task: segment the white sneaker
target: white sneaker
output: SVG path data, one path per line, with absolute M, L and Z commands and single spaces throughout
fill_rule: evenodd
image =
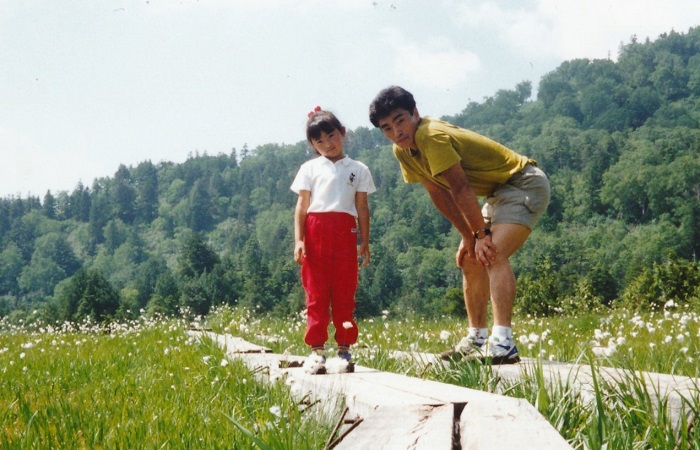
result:
M 467 359 L 483 359 L 485 355 L 485 349 L 484 345 L 486 341 L 484 338 L 480 339 L 475 335 L 470 334 L 465 337 L 455 346 L 454 350 L 449 350 L 445 352 L 441 353 L 441 359 L 452 359 L 453 356 L 458 356 Z
M 310 354 L 305 361 L 303 365 L 304 369 L 307 373 L 314 374 L 326 374 L 326 361 L 325 352 L 322 350 L 314 350 Z
M 511 364 L 518 363 L 520 360 L 516 344 L 512 338 L 501 338 L 492 335 L 488 341 L 488 356 L 490 359 L 492 364 Z

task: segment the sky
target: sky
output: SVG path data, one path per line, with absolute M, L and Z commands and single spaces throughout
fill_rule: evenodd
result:
M 89 187 L 97 177 L 112 177 L 121 163 L 132 168 L 144 161 L 182 163 L 191 155 L 224 153 L 265 144 L 295 144 L 304 140 L 307 113 L 317 105 L 334 112 L 347 128 L 372 127 L 367 115 L 369 103 L 380 90 L 395 83 L 414 93 L 420 114 L 437 117 L 460 113 L 471 100 L 479 102 L 502 89 L 514 89 L 519 82 L 531 81 L 535 94 L 540 78 L 569 59 L 616 59 L 621 45 L 628 44 L 634 35 L 640 42 L 674 30 L 683 33 L 700 24 L 697 0 L 364 0 L 0 0 L 0 198 L 36 196 L 73 190 L 79 182 Z

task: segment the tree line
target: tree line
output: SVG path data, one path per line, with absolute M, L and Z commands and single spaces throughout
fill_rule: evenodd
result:
M 700 306 L 700 269 L 697 259 L 700 243 L 700 26 L 683 33 L 673 31 L 640 43 L 635 37 L 620 47 L 617 61 L 580 59 L 567 61 L 540 79 L 535 99 L 528 80 L 477 102 L 467 100 L 463 112 L 442 118 L 485 135 L 537 160 L 552 182 L 552 200 L 547 213 L 513 263 L 520 284 L 516 307 L 523 313 L 546 314 L 574 313 L 618 306 L 637 309 L 662 307 L 669 302 Z M 74 191 L 0 199 L 0 315 L 15 321 L 67 321 L 124 319 L 144 314 L 206 313 L 213 305 L 221 303 L 244 305 L 261 312 L 292 313 L 303 309 L 304 295 L 292 256 L 295 195 L 288 189 L 299 166 L 312 156 L 307 142 L 290 145 L 269 144 L 215 155 L 194 153 L 183 163 L 145 161 L 133 167 L 119 166 L 113 177 L 97 178 L 90 187 L 78 183 Z M 377 130 L 362 127 L 348 131 L 345 148 L 349 155 L 368 164 L 379 190 L 370 196 L 372 264 L 361 271 L 358 293 L 358 315 L 375 315 L 386 309 L 420 315 L 463 314 L 460 274 L 452 261 L 459 238 L 420 187 L 404 184 L 386 138 Z

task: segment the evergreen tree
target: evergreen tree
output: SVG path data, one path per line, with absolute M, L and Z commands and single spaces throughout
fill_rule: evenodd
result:
M 42 208 L 44 214 L 47 218 L 54 219 L 56 216 L 56 201 L 55 197 L 51 193 L 49 189 L 44 197 Z

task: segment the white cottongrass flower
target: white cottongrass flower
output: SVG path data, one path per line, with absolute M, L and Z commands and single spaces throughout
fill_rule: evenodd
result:
M 592 349 L 594 355 L 599 357 L 605 355 L 605 347 L 599 346 L 593 346 Z
M 225 358 L 221 360 L 220 365 L 221 367 L 225 367 L 229 365 L 229 361 Z
M 204 364 L 208 364 L 211 358 L 212 357 L 208 355 L 203 357 L 202 358 L 202 362 L 203 360 Z
M 281 417 L 281 407 L 277 405 L 274 405 L 269 408 L 270 413 L 278 417 Z
M 439 336 L 442 341 L 445 341 L 449 339 L 451 335 L 451 333 L 450 332 L 446 330 L 442 330 Z

